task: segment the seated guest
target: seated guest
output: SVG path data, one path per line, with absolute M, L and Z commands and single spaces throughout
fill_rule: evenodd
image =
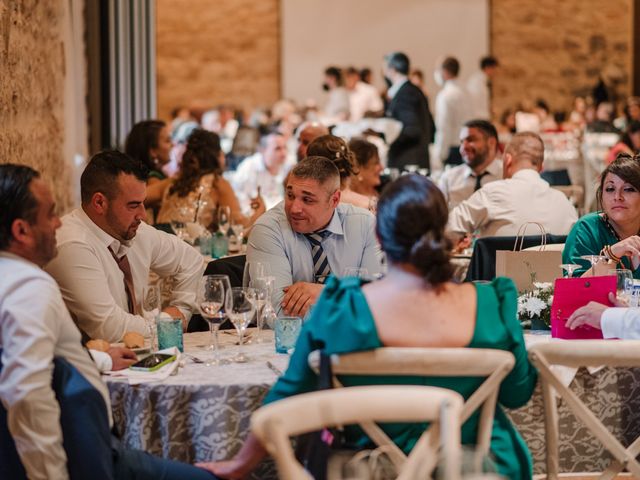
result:
M 361 208 L 370 209 L 372 204 L 370 198 L 355 192 L 351 188 L 351 179 L 356 172 L 355 161 L 355 155 L 350 151 L 348 146 L 342 138 L 332 135 L 325 135 L 315 139 L 309 146 L 307 151 L 309 156 L 319 156 L 327 158 L 335 164 L 340 174 L 340 189 L 341 191 L 340 202 L 354 205 Z
M 211 226 L 215 221 L 214 215 L 218 206 L 229 206 L 233 220 L 249 227 L 264 211 L 264 205 L 260 196 L 251 200 L 255 210 L 251 217 L 246 217 L 242 214 L 239 203 L 231 186 L 227 180 L 222 177 L 222 172 L 224 164 L 224 155 L 221 149 L 218 134 L 200 129 L 195 129 L 189 137 L 179 173 L 167 189 L 157 219 L 158 223 L 168 223 L 175 219 L 186 222 L 198 222 L 207 227 Z
M 625 132 L 620 139 L 620 141 L 613 146 L 608 153 L 607 156 L 606 162 L 610 163 L 615 160 L 620 153 L 631 155 L 633 155 L 640 152 L 640 121 L 633 121 L 629 123 Z
M 593 301 L 578 309 L 571 315 L 566 324 L 567 327 L 573 330 L 585 324 L 598 329 L 602 331 L 602 334 L 605 339 L 623 339 L 636 340 L 640 339 L 640 309 L 636 308 L 628 308 L 626 304 L 617 300 L 614 294 L 610 292 L 609 299 L 615 306 L 611 307 Z
M 630 269 L 635 279 L 640 279 L 640 234 L 640 157 L 620 154 L 617 159 L 606 167 L 601 176 L 597 197 L 602 211 L 590 213 L 580 218 L 571 231 L 566 241 L 563 253 L 563 264 L 581 264 L 582 268 L 575 270 L 574 276 L 592 274 L 588 261 L 581 259 L 582 255 L 603 255 L 609 258 L 607 262 L 596 267 L 596 273 L 606 273 L 607 269 L 622 268 Z
M 503 156 L 503 180 L 497 180 L 486 185 L 452 210 L 447 229 L 460 234 L 478 232 L 480 237 L 493 236 L 515 236 L 524 222 L 536 222 L 542 225 L 549 234 L 566 235 L 578 218 L 574 207 L 563 193 L 550 187 L 548 183 L 539 176 L 543 166 L 544 146 L 538 134 L 523 132 L 514 135 Z
M 112 425 L 109 391 L 101 379 L 98 370 L 81 344 L 81 336 L 66 308 L 56 282 L 41 268 L 56 255 L 56 231 L 60 226 L 51 192 L 37 172 L 26 166 L 6 164 L 0 167 L 0 269 L 4 273 L 0 277 L 0 348 L 2 352 L 2 369 L 0 373 L 0 399 L 7 412 L 6 422 L 27 477 L 31 479 L 68 479 L 67 458 L 63 442 L 59 405 L 52 387 L 53 357 L 63 357 L 97 390 L 104 401 L 104 414 Z M 154 457 L 144 452 L 124 449 L 119 440 L 113 437 L 111 442 L 114 478 L 121 480 L 149 478 L 180 479 L 184 478 L 211 479 L 211 475 L 191 466 Z
M 376 232 L 389 262 L 388 274 L 381 280 L 362 286 L 357 278 L 330 278 L 308 321 L 304 324 L 286 373 L 275 384 L 264 401 L 270 403 L 294 395 L 313 391 L 318 379 L 306 362 L 310 352 L 321 348 L 328 354 L 342 354 L 387 346 L 406 347 L 490 348 L 510 351 L 517 359 L 514 368 L 501 384 L 498 401 L 509 409 L 525 405 L 534 391 L 538 374 L 529 362 L 521 328 L 516 315 L 518 294 L 512 280 L 500 277 L 487 284 L 457 284 L 451 281 L 453 269 L 449 261 L 450 245 L 444 231 L 447 220 L 447 205 L 440 191 L 429 179 L 418 175 L 406 175 L 391 184 L 382 193 L 378 206 Z M 530 479 L 532 475 L 532 460 L 526 445 L 501 407 L 496 405 L 491 442 L 491 452 L 501 475 L 511 479 Z M 266 453 L 255 437 L 251 435 L 233 460 L 200 465 L 224 478 L 244 478 Z M 407 454 L 424 431 L 425 424 L 386 424 L 381 426 L 387 435 Z M 434 385 L 455 390 L 468 398 L 481 382 L 471 378 L 422 378 L 413 376 L 402 379 L 408 383 Z M 347 386 L 398 383 L 399 378 L 381 375 L 361 377 L 340 376 L 340 381 Z M 462 443 L 471 444 L 476 442 L 479 419 L 477 412 L 462 427 Z M 347 444 L 362 448 L 371 443 L 360 429 L 347 429 Z
M 308 157 L 294 166 L 287 179 L 285 200 L 259 218 L 250 233 L 247 251 L 247 261 L 268 263 L 276 280 L 272 302 L 277 311 L 283 311 L 289 315 L 305 315 L 321 293 L 325 278 L 331 273 L 340 275 L 345 267 L 365 267 L 370 275 L 377 275 L 381 269 L 378 246 L 374 232 L 374 217 L 370 212 L 345 204 L 340 204 L 340 174 L 334 163 L 323 157 Z
M 147 183 L 147 197 L 145 201 L 145 207 L 154 209 L 156 214 L 165 190 L 169 183 L 167 177 L 162 170 L 162 167 L 169 163 L 172 143 L 168 127 L 162 120 L 148 120 L 136 123 L 127 136 L 125 142 L 125 153 L 134 159 L 142 163 L 149 171 Z
M 383 112 L 384 106 L 379 92 L 375 87 L 360 80 L 359 72 L 353 67 L 348 67 L 345 72 L 345 84 L 349 96 L 350 114 L 349 121 L 356 122 L 365 117 L 376 116 L 381 116 Z
M 447 201 L 450 209 L 467 199 L 476 191 L 488 183 L 502 179 L 502 162 L 497 158 L 498 152 L 498 136 L 496 128 L 489 122 L 485 120 L 472 120 L 465 123 L 460 133 L 460 153 L 464 163 L 444 171 L 439 181 L 439 186 Z
M 377 199 L 378 195 L 377 189 L 381 183 L 380 175 L 383 169 L 380 159 L 377 146 L 370 142 L 362 138 L 355 138 L 350 140 L 348 146 L 355 156 L 357 164 L 357 172 L 351 177 L 351 188 L 354 192 L 372 199 Z
M 259 195 L 263 197 L 266 209 L 270 209 L 284 199 L 283 182 L 288 170 L 285 166 L 287 155 L 287 147 L 285 138 L 281 133 L 272 132 L 262 136 L 259 143 L 258 152 L 242 161 L 235 172 L 231 177 L 231 183 L 240 203 L 242 211 L 248 213 L 251 208 L 252 199 Z
M 324 125 L 318 122 L 305 122 L 299 126 L 297 130 L 297 134 L 298 146 L 296 150 L 296 156 L 298 162 L 307 157 L 307 148 L 312 141 L 321 136 L 330 134 L 328 128 Z
M 58 255 L 45 269 L 58 282 L 64 299 L 79 328 L 91 338 L 117 342 L 129 331 L 144 333 L 146 329 L 144 318 L 140 314 L 143 288 L 147 286 L 150 270 L 162 277 L 171 276 L 177 283 L 171 293 L 170 306 L 164 310 L 174 317 L 182 317 L 185 327 L 195 303 L 195 289 L 205 267 L 199 252 L 173 235 L 166 234 L 144 223 L 145 218 L 146 172 L 140 163 L 118 151 L 103 151 L 93 156 L 81 176 L 81 188 L 82 206 L 62 218 L 62 226 L 57 235 Z

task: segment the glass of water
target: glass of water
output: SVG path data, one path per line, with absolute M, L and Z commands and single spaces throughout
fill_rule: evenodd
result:
M 239 338 L 238 347 L 238 353 L 232 360 L 238 363 L 245 363 L 250 359 L 243 353 L 244 333 L 250 322 L 255 314 L 256 310 L 255 290 L 251 288 L 239 287 L 232 287 L 229 303 L 229 309 L 228 314 L 238 333 Z

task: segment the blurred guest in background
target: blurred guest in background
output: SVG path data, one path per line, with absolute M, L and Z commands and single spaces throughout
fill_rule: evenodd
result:
M 626 131 L 629 124 L 633 121 L 640 121 L 640 97 L 632 96 L 627 99 L 626 104 L 623 110 L 623 115 L 619 117 L 614 120 L 614 124 L 618 129 L 622 131 Z
M 640 121 L 633 120 L 628 124 L 625 132 L 618 143 L 613 146 L 607 155 L 606 163 L 610 163 L 614 161 L 620 153 L 626 153 L 624 154 L 634 155 L 640 151 Z
M 310 143 L 317 138 L 323 135 L 328 135 L 329 131 L 326 126 L 318 122 L 304 122 L 299 126 L 297 131 L 298 145 L 296 151 L 296 156 L 298 162 L 307 157 L 307 149 Z
M 171 139 L 173 143 L 173 146 L 170 153 L 170 162 L 164 166 L 163 170 L 166 175 L 171 177 L 177 173 L 180 167 L 185 149 L 188 137 L 195 129 L 199 128 L 199 124 L 194 119 L 180 123 L 172 133 Z
M 357 164 L 357 171 L 353 176 L 351 180 L 351 189 L 358 194 L 363 195 L 371 199 L 378 198 L 378 193 L 377 189 L 381 183 L 380 175 L 383 169 L 379 156 L 377 146 L 363 138 L 352 138 L 349 143 L 348 146 L 355 156 Z
M 599 133 L 615 133 L 620 134 L 620 131 L 614 126 L 613 122 L 615 110 L 614 105 L 610 102 L 601 102 L 597 107 L 595 113 L 595 119 L 591 122 L 587 124 L 586 128 L 588 132 Z
M 353 122 L 358 121 L 365 117 L 376 116 L 382 115 L 384 108 L 383 102 L 377 89 L 371 85 L 360 81 L 359 72 L 353 67 L 348 67 L 345 73 L 345 85 L 348 91 L 350 106 L 350 115 L 349 120 Z
M 324 114 L 328 123 L 333 123 L 348 120 L 349 116 L 349 96 L 347 91 L 343 85 L 343 78 L 341 70 L 337 67 L 331 66 L 326 69 L 324 73 L 324 78 L 323 89 L 328 93 L 327 100 L 324 107 Z
M 481 59 L 480 64 L 480 70 L 471 74 L 467 82 L 467 89 L 472 106 L 471 117 L 477 119 L 482 119 L 489 120 L 492 118 L 490 100 L 491 82 L 497 73 L 499 64 L 496 58 L 491 56 L 486 56 Z

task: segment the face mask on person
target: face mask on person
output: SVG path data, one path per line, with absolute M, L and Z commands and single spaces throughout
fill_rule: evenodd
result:
M 434 79 L 436 83 L 439 87 L 442 87 L 444 83 L 444 79 L 442 73 L 443 72 L 439 69 L 438 69 L 434 71 Z
M 330 89 L 329 85 L 327 83 L 323 83 L 322 85 L 322 89 L 326 92 L 328 92 Z

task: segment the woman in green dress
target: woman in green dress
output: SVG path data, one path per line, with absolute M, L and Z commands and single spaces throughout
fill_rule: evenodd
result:
M 621 268 L 631 269 L 635 279 L 640 279 L 640 227 L 640 155 L 632 156 L 621 153 L 602 173 L 597 195 L 601 211 L 588 214 L 579 219 L 568 235 L 563 252 L 563 264 L 579 264 L 582 267 L 574 272 L 574 276 L 597 274 L 606 274 L 608 269 Z M 585 255 L 603 255 L 607 260 L 598 262 L 593 273 L 589 261 L 581 258 Z
M 500 278 L 489 284 L 455 284 L 451 280 L 453 270 L 449 260 L 450 242 L 444 234 L 448 213 L 446 201 L 436 186 L 426 177 L 407 174 L 385 188 L 379 202 L 376 231 L 389 263 L 388 273 L 382 280 L 362 286 L 357 278 L 330 278 L 302 331 L 286 372 L 276 383 L 265 399 L 265 404 L 315 389 L 317 377 L 307 364 L 307 356 L 312 350 L 323 349 L 329 354 L 339 354 L 387 346 L 404 347 L 473 347 L 506 350 L 514 354 L 516 361 L 514 368 L 500 386 L 499 403 L 512 409 L 527 404 L 536 384 L 538 374 L 528 361 L 521 327 L 516 317 L 517 293 L 512 280 Z M 500 474 L 512 479 L 531 479 L 532 463 L 528 448 L 501 408 L 497 405 L 491 440 L 491 453 Z M 445 378 L 372 376 L 362 377 L 340 377 L 344 385 L 397 384 L 435 385 L 455 390 L 468 398 L 483 379 L 474 378 Z M 253 469 L 266 453 L 254 436 L 250 435 L 240 452 L 230 461 L 200 465 L 223 478 L 241 478 Z M 408 453 L 424 430 L 425 424 L 385 424 L 382 428 L 402 450 Z M 462 441 L 467 444 L 475 444 L 478 422 L 477 412 L 462 427 Z M 371 443 L 360 429 L 350 429 L 347 442 L 362 449 Z

